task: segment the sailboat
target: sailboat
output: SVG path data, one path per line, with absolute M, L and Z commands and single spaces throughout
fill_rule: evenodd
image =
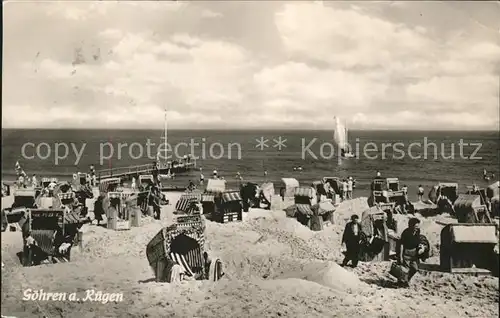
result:
M 356 156 L 352 153 L 352 151 L 348 142 L 348 130 L 346 126 L 341 122 L 339 118 L 335 116 L 334 118 L 335 124 L 334 130 L 333 133 L 333 138 L 335 143 L 340 151 L 340 156 L 343 158 L 352 158 Z

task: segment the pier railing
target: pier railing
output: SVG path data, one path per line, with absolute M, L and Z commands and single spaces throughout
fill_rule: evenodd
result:
M 121 177 L 134 175 L 145 174 L 152 174 L 154 169 L 154 164 L 150 164 L 136 165 L 134 166 L 120 167 L 104 169 L 97 171 L 97 176 L 99 180 L 107 178 L 117 177 Z M 174 170 L 179 169 L 192 169 L 196 167 L 196 160 L 191 162 L 180 162 L 174 164 L 170 162 L 166 163 L 158 163 L 158 170 L 161 172 L 170 169 Z
M 123 167 L 119 167 L 99 170 L 97 173 L 97 178 L 101 179 L 126 176 L 136 174 L 148 174 L 152 173 L 153 169 L 153 164 L 143 164 L 145 165 L 140 165 Z

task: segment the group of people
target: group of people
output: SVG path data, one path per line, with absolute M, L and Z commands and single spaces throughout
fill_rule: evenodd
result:
M 426 238 L 420 233 L 420 220 L 416 218 L 411 218 L 408 222 L 408 227 L 402 232 L 401 237 L 398 243 L 399 247 L 397 250 L 397 264 L 402 267 L 406 268 L 407 275 L 404 275 L 398 278 L 398 285 L 401 287 L 407 287 L 411 279 L 418 272 L 420 260 L 425 260 L 428 256 L 430 247 Z M 359 215 L 351 215 L 351 221 L 346 224 L 342 239 L 342 247 L 345 248 L 345 256 L 342 262 L 342 266 L 347 266 L 350 261 L 352 268 L 357 267 L 362 251 L 362 238 L 363 230 L 359 221 Z
M 15 165 L 15 169 L 17 177 L 17 186 L 20 188 L 26 188 L 30 186 L 34 188 L 40 187 L 40 182 L 38 179 L 36 174 L 32 174 L 31 180 L 28 176 L 24 170 L 23 170 L 18 161 L 17 161 Z M 97 178 L 94 165 L 90 165 L 89 173 L 86 176 L 86 184 L 93 186 L 97 186 Z M 79 183 L 78 177 L 78 173 L 74 173 L 72 177 L 74 183 Z
M 355 186 L 355 181 L 352 176 L 347 178 L 345 178 L 342 180 L 342 184 L 341 199 L 344 200 L 351 200 L 353 197 L 353 190 Z

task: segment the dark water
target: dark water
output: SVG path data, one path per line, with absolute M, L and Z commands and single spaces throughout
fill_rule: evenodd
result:
M 326 176 L 353 177 L 358 180 L 357 189 L 358 195 L 367 193 L 370 182 L 378 169 L 385 177 L 399 177 L 402 183 L 408 185 L 412 194 L 419 183 L 429 187 L 437 182 L 458 182 L 464 187 L 473 183 L 486 184 L 482 177 L 483 168 L 499 176 L 499 155 L 498 132 L 414 132 L 392 131 L 352 131 L 348 139 L 360 157 L 339 162 L 336 149 L 334 157 L 330 158 L 332 135 L 329 131 L 169 131 L 168 140 L 173 150 L 179 144 L 177 154 L 181 156 L 188 153 L 201 157 L 197 162 L 198 167 L 202 167 L 207 179 L 215 168 L 230 183 L 235 183 L 235 175 L 238 170 L 246 181 L 264 181 L 264 170 L 268 171 L 268 181 L 279 182 L 281 177 L 295 177 L 302 183 L 308 183 Z M 90 164 L 96 165 L 96 169 L 152 163 L 157 147 L 162 131 L 116 130 L 2 130 L 2 179 L 13 180 L 15 175 L 14 166 L 17 159 L 29 175 L 67 177 L 78 171 L 87 171 Z M 22 145 L 29 142 L 34 144 L 47 143 L 51 148 L 51 154 L 47 159 L 22 157 Z M 69 149 L 68 156 L 55 164 L 55 143 L 66 143 Z M 190 176 L 178 178 L 172 182 L 185 184 L 188 179 L 198 179 L 199 171 L 193 171 Z M 270 140 L 263 150 L 256 148 L 257 140 L 261 136 Z M 273 140 L 280 136 L 286 140 L 284 148 L 280 151 Z M 100 161 L 100 153 L 107 157 L 109 153 L 109 144 L 113 145 L 114 153 L 111 158 Z M 313 154 L 302 151 L 314 138 L 318 138 L 309 149 Z M 86 144 L 79 162 L 74 150 L 80 150 Z M 31 157 L 34 152 L 33 146 L 28 146 L 25 153 Z M 147 151 L 147 139 L 156 146 L 150 146 L 149 160 Z M 190 143 L 191 141 L 200 144 L 192 146 L 182 146 L 181 142 Z M 303 166 L 303 172 L 293 171 L 294 166 Z M 60 157 L 64 156 L 64 145 L 59 147 Z M 127 143 L 118 154 L 119 143 Z M 425 151 L 424 140 L 437 146 L 429 145 Z M 469 145 L 463 145 L 462 155 L 460 149 L 460 140 Z M 133 142 L 141 144 L 132 146 L 132 154 L 128 153 Z M 42 146 L 42 156 L 47 154 L 47 149 Z M 410 158 L 409 147 L 413 142 L 412 154 Z M 470 143 L 481 144 L 477 152 L 472 156 L 478 146 Z M 144 153 L 137 159 L 133 158 L 140 155 L 140 147 Z

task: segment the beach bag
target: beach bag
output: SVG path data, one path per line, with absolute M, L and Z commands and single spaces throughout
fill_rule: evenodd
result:
M 397 262 L 392 262 L 390 269 L 389 274 L 397 279 L 399 280 L 397 281 L 407 281 L 408 279 L 409 268 L 403 266 L 396 263 Z

